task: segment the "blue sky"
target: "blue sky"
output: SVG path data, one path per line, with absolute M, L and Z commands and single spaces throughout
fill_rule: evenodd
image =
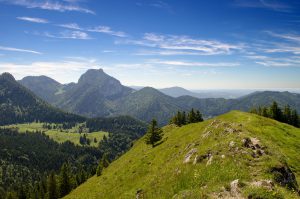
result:
M 235 89 L 300 88 L 300 1 L 262 0 L 176 0 L 60 0 L 0 0 L 0 72 L 10 72 L 18 79 L 30 75 L 46 75 L 55 79 L 62 83 L 76 82 L 81 74 L 90 68 L 102 68 L 109 74 L 117 78 L 125 85 L 151 86 L 159 88 L 174 86 L 179 86 L 191 89 Z

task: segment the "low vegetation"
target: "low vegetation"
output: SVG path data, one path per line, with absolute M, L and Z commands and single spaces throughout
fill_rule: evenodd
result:
M 131 150 L 109 165 L 100 176 L 94 176 L 67 195 L 66 199 L 81 198 L 210 198 L 224 198 L 228 197 L 239 198 L 298 198 L 299 187 L 297 183 L 300 179 L 300 158 L 298 154 L 300 138 L 300 130 L 291 126 L 253 114 L 234 111 L 227 114 L 202 122 L 185 125 L 181 127 L 170 125 L 163 128 L 163 142 L 154 148 L 146 144 L 144 138 L 137 141 Z

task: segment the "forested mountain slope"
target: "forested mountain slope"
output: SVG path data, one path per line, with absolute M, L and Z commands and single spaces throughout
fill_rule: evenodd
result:
M 78 122 L 86 120 L 84 117 L 79 116 L 69 113 L 64 112 L 50 106 L 50 105 L 34 95 L 32 92 L 18 83 L 11 74 L 7 73 L 3 73 L 0 77 L 0 125 L 19 123 L 38 121 L 45 122 Z

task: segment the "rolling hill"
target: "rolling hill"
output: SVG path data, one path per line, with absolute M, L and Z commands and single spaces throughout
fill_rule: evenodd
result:
M 176 99 L 166 95 L 153 88 L 149 87 L 144 88 L 116 101 L 114 109 L 115 110 L 114 114 L 119 115 L 130 115 L 134 117 L 138 118 L 144 121 L 150 121 L 155 118 L 162 124 L 166 124 L 171 117 L 179 110 L 184 109 L 177 103 Z
M 186 95 L 195 97 L 200 98 L 201 98 L 201 94 L 192 92 L 186 89 L 179 87 L 171 87 L 167 88 L 159 89 L 159 91 L 167 95 L 174 97 L 186 96 Z
M 300 94 L 287 92 L 269 91 L 266 91 L 262 92 L 255 92 L 253 93 L 237 99 L 235 100 L 231 100 L 227 106 L 228 106 L 227 110 L 237 110 L 248 111 L 253 107 L 264 106 L 268 106 L 274 101 L 276 101 L 279 105 L 283 106 L 288 104 L 299 112 L 300 112 Z
M 17 82 L 19 82 L 25 87 L 30 88 L 31 91 L 44 100 L 50 103 L 53 103 L 58 100 L 59 95 L 57 94 L 63 87 L 63 85 L 53 79 L 46 76 L 28 76 Z
M 188 90 L 184 88 L 180 87 L 171 87 L 167 88 L 163 88 L 158 90 L 165 94 L 173 97 L 177 97 L 186 96 L 186 95 L 202 99 L 203 98 L 220 98 L 231 99 L 235 99 L 253 92 L 254 91 L 248 90 L 229 90 L 223 89 L 217 90 L 219 89 L 209 90 Z
M 88 198 L 166 198 L 298 198 L 299 187 L 297 183 L 300 179 L 300 158 L 298 154 L 300 138 L 300 129 L 269 119 L 252 114 L 235 111 L 223 115 L 200 123 L 190 124 L 182 127 L 168 126 L 163 128 L 164 133 L 163 142 L 154 148 L 146 144 L 143 138 L 137 141 L 131 150 L 109 165 L 99 177 L 93 177 L 66 196 L 65 199 Z
M 0 125 L 29 122 L 37 121 L 46 122 L 82 122 L 86 118 L 79 116 L 69 113 L 64 112 L 50 106 L 50 105 L 34 95 L 31 91 L 24 87 L 16 81 L 12 75 L 8 73 L 3 73 L 0 77 Z

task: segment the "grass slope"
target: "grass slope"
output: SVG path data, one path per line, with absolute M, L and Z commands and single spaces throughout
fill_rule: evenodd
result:
M 8 125 L 4 127 L 13 128 L 18 128 L 19 132 L 23 133 L 27 131 L 32 132 L 41 131 L 43 132 L 50 137 L 50 138 L 59 143 L 62 143 L 66 141 L 70 141 L 75 144 L 81 146 L 80 141 L 79 143 L 80 136 L 84 136 L 84 133 L 79 134 L 77 131 L 76 127 L 75 127 L 71 129 L 61 131 L 57 129 L 52 129 L 50 130 L 43 128 L 43 123 L 27 123 L 23 124 L 20 124 Z M 91 146 L 97 147 L 99 143 L 102 139 L 104 135 L 108 136 L 108 132 L 99 131 L 97 132 L 85 133 L 87 138 L 91 140 L 90 145 Z M 94 142 L 94 138 L 96 138 L 96 142 Z
M 298 182 L 300 182 L 300 157 L 298 153 L 300 149 L 300 129 L 262 117 L 248 113 L 234 111 L 204 122 L 187 125 L 182 127 L 168 126 L 164 127 L 164 142 L 154 148 L 145 144 L 144 139 L 138 140 L 131 150 L 112 163 L 103 173 L 100 177 L 93 177 L 66 196 L 67 199 L 84 198 L 135 198 L 138 190 L 142 190 L 144 198 L 214 198 L 220 196 L 225 197 L 231 194 L 232 189 L 230 183 L 239 178 L 238 195 L 246 198 L 250 195 L 265 198 L 298 198 L 297 194 L 275 183 L 273 191 L 269 191 L 265 188 L 252 185 L 250 184 L 256 181 L 269 179 L 275 181 L 270 169 L 280 165 L 287 164 L 295 175 Z M 252 157 L 253 150 L 244 146 L 242 140 L 246 138 L 255 138 L 259 140 L 260 147 L 264 147 L 264 154 L 256 158 Z M 213 157 L 210 164 L 207 157 L 195 165 L 193 162 L 195 155 L 192 156 L 192 162 L 184 164 L 185 156 L 192 150 L 196 150 L 199 156 L 210 153 Z

